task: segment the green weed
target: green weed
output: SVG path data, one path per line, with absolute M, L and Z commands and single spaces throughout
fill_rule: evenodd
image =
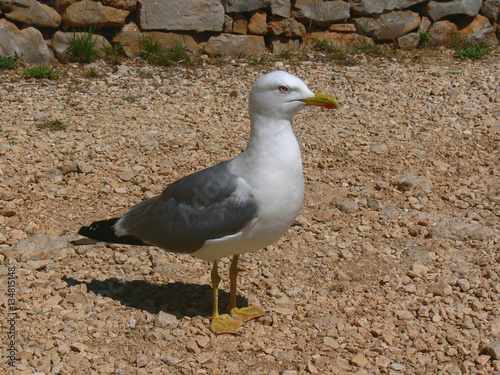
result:
M 425 46 L 425 45 L 430 39 L 429 33 L 427 32 L 422 32 L 421 34 L 420 32 L 418 46 L 421 48 Z
M 351 48 L 351 53 L 356 54 L 364 53 L 367 54 L 377 56 L 382 56 L 386 54 L 386 53 L 383 48 L 378 45 L 371 43 L 362 43 L 357 46 Z
M 27 68 L 23 71 L 22 75 L 24 78 L 49 79 L 53 79 L 59 77 L 60 73 L 60 71 L 53 68 L 53 67 L 46 64 L 41 65 L 29 68 Z
M 266 60 L 266 58 L 265 56 L 261 56 L 260 58 L 255 57 L 251 59 L 250 64 L 255 65 L 264 64 Z
M 97 52 L 96 45 L 97 41 L 93 37 L 93 28 L 88 31 L 80 34 L 73 33 L 73 35 L 69 42 L 69 46 L 65 53 L 68 54 L 70 61 L 74 62 L 83 63 L 89 63 L 95 61 L 97 58 Z
M 316 46 L 318 49 L 319 50 L 325 52 L 330 52 L 334 50 L 334 48 L 332 44 L 326 40 L 320 40 L 317 38 L 315 38 Z
M 279 53 L 278 57 L 281 59 L 286 60 L 290 60 L 292 57 L 292 53 L 289 51 L 283 51 Z
M 164 66 L 168 66 L 172 64 L 172 60 L 171 59 L 164 50 L 158 41 L 154 41 L 153 36 L 144 36 L 141 41 L 141 56 L 149 62 L 155 65 Z
M 106 47 L 104 50 L 106 54 L 107 59 L 114 65 L 121 65 L 123 58 L 127 56 L 126 55 L 122 45 L 120 42 L 114 44 L 109 47 Z
M 464 60 L 469 58 L 475 60 L 479 59 L 487 54 L 487 47 L 486 43 L 482 42 L 476 43 L 478 42 L 471 42 L 464 40 L 460 38 L 454 38 L 451 43 L 451 47 L 455 49 L 455 57 L 460 58 L 458 59 Z
M 85 77 L 88 78 L 95 78 L 102 77 L 103 75 L 99 73 L 93 68 L 91 68 L 85 73 Z
M 192 62 L 189 56 L 181 45 L 176 45 L 170 52 L 170 56 L 172 61 L 176 62 L 180 62 L 183 61 L 188 63 Z
M 5 57 L 0 57 L 0 70 L 10 69 L 14 69 L 18 64 L 18 57 L 16 56 L 3 56 Z

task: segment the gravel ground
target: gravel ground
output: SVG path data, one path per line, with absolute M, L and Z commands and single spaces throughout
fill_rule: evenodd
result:
M 8 280 L 15 276 L 14 296 L 17 315 L 13 323 L 2 319 L 0 372 L 23 374 L 286 374 L 493 374 L 500 371 L 500 260 L 499 49 L 477 62 L 455 60 L 448 50 L 424 52 L 414 57 L 361 57 L 358 66 L 341 66 L 316 57 L 305 60 L 268 60 L 263 64 L 250 64 L 248 60 L 202 60 L 195 65 L 158 68 L 131 62 L 116 69 L 102 62 L 92 66 L 102 77 L 85 78 L 89 66 L 61 66 L 62 76 L 55 80 L 20 79 L 21 70 L 0 72 L 0 287 L 6 291 Z M 211 311 L 210 265 L 186 255 L 174 255 L 155 248 L 111 245 L 70 246 L 80 225 L 122 213 L 131 205 L 161 192 L 167 184 L 185 175 L 233 157 L 245 147 L 249 130 L 246 95 L 258 75 L 281 67 L 304 80 L 313 91 L 336 96 L 343 108 L 335 112 L 312 108 L 300 112 L 293 125 L 302 148 L 306 185 L 305 205 L 293 226 L 277 244 L 245 256 L 240 262 L 240 303 L 260 303 L 271 312 L 268 316 L 245 324 L 243 336 L 214 336 L 208 328 Z M 9 366 L 7 333 L 15 329 L 16 370 Z M 222 287 L 227 290 L 228 260 L 221 265 Z M 40 126 L 57 119 L 68 127 L 60 130 Z M 11 306 L 4 292 L 1 302 L 4 312 Z M 221 304 L 227 304 L 229 294 L 223 291 Z

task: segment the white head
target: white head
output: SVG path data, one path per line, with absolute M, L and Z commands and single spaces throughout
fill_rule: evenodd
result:
M 259 116 L 276 119 L 292 120 L 296 113 L 306 105 L 313 105 L 328 108 L 338 108 L 338 104 L 336 100 L 328 96 L 314 93 L 307 87 L 305 83 L 295 76 L 284 71 L 274 71 L 258 78 L 251 89 L 249 99 L 249 108 L 251 116 Z

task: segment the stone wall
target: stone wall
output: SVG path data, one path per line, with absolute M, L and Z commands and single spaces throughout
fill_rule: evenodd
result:
M 428 33 L 428 46 L 447 45 L 454 37 L 484 42 L 491 46 L 498 45 L 500 0 L 453 0 L 447 1 L 401 0 L 211 0 L 80 0 L 0 0 L 0 56 L 17 54 L 29 63 L 64 61 L 68 41 L 75 30 L 81 31 L 92 27 L 101 45 L 120 42 L 128 57 L 139 56 L 142 37 L 149 36 L 163 45 L 167 49 L 181 44 L 192 55 L 203 53 L 219 56 L 257 57 L 269 52 L 276 54 L 296 51 L 305 45 L 311 47 L 320 40 L 325 40 L 339 50 L 361 43 L 396 43 L 402 49 L 417 49 L 421 33 Z

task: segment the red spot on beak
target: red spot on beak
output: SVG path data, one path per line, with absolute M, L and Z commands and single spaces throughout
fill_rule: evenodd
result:
M 325 108 L 330 109 L 335 109 L 336 107 L 332 104 L 327 104 L 326 103 Z

